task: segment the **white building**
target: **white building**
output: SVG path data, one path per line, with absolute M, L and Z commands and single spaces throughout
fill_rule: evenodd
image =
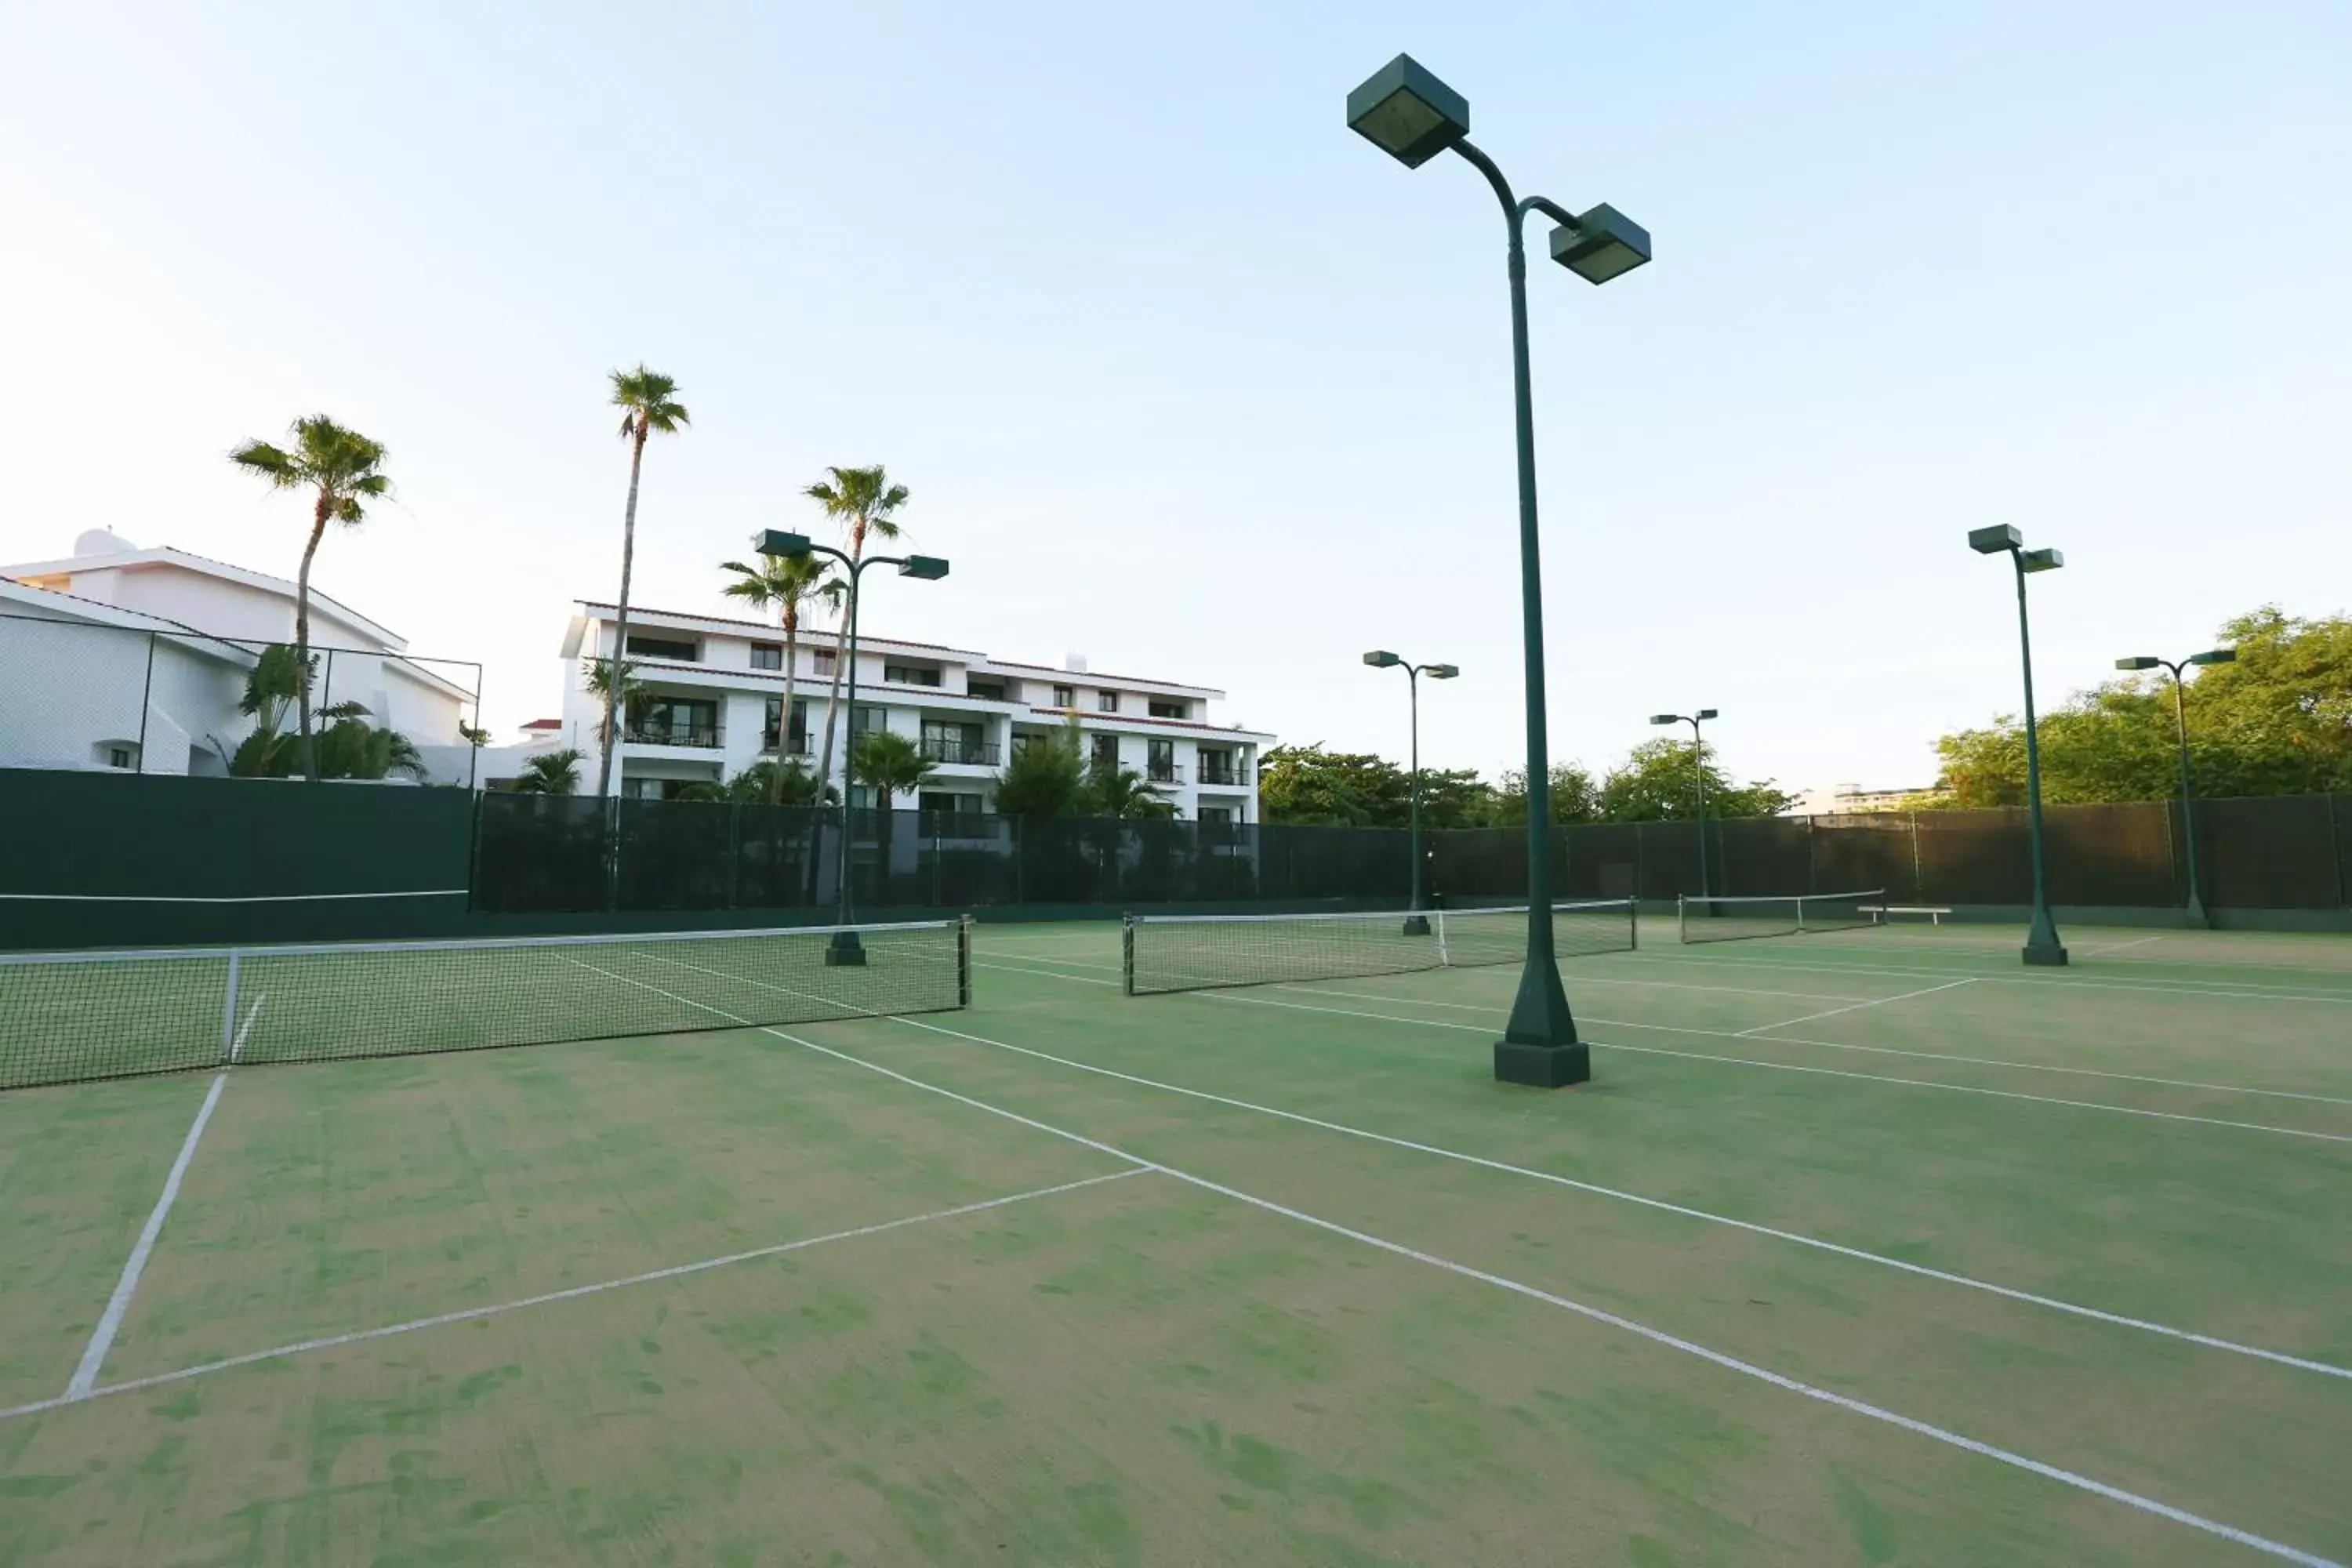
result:
M 294 583 L 167 547 L 142 549 L 108 531 L 81 534 L 71 557 L 0 567 L 6 592 L 0 604 L 0 648 L 35 658 L 70 658 L 62 649 L 79 647 L 100 664 L 72 670 L 49 689 L 50 711 L 34 725 L 28 713 L 0 714 L 0 766 L 12 757 L 48 756 L 57 760 L 12 765 L 121 766 L 149 772 L 226 772 L 216 740 L 231 749 L 251 725 L 236 709 L 254 655 L 269 643 L 294 640 Z M 475 701 L 474 668 L 409 657 L 404 638 L 313 587 L 310 595 L 310 643 L 320 653 L 319 707 L 356 701 L 373 724 L 401 732 L 418 747 L 439 782 L 464 782 L 472 754 L 457 729 Z M 147 647 L 168 647 L 173 670 L 191 659 L 219 669 L 244 657 L 233 681 L 155 692 L 146 704 L 147 749 L 117 762 L 124 734 L 139 735 Z M 56 625 L 66 621 L 89 629 L 77 637 Z
M 994 780 L 1009 752 L 1075 719 L 1087 756 L 1132 770 L 1156 787 L 1188 821 L 1257 822 L 1256 766 L 1259 751 L 1275 737 L 1212 720 L 1210 707 L 1225 694 L 1214 689 L 1003 660 L 980 652 L 861 635 L 856 662 L 857 705 L 837 729 L 831 782 L 841 784 L 850 734 L 885 729 L 913 740 L 938 772 L 917 798 L 892 801 L 898 808 L 976 812 L 992 808 Z M 781 630 L 768 624 L 631 607 L 628 653 L 644 692 L 637 721 L 615 749 L 618 795 L 665 795 L 695 782 L 723 782 L 777 752 L 815 768 L 835 662 L 833 633 L 801 633 L 798 671 L 787 709 Z M 581 668 L 588 658 L 613 655 L 614 605 L 581 601 L 561 650 L 568 662 L 563 742 L 585 753 L 583 787 L 593 790 L 601 704 L 585 688 Z M 853 798 L 873 805 L 862 785 Z
M 225 775 L 228 766 L 213 736 L 232 748 L 251 721 L 236 711 L 248 673 L 257 660 L 254 650 L 204 636 L 172 621 L 0 578 L 0 767 L 112 770 Z

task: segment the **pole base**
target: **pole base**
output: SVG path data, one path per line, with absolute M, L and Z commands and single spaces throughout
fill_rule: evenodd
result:
M 1416 913 L 1408 915 L 1402 925 L 1402 934 L 1412 936 L 1426 936 L 1432 933 L 1431 923 L 1425 915 Z
M 844 930 L 835 932 L 824 952 L 824 962 L 826 966 L 864 966 L 866 963 L 866 954 L 855 931 Z
M 1589 1049 L 1582 1042 L 1557 1046 L 1523 1044 L 1501 1039 L 1493 1045 L 1494 1076 L 1497 1081 L 1543 1089 L 1555 1089 L 1585 1082 L 1591 1079 Z
M 2044 946 L 2029 944 L 2021 949 L 2022 959 L 2025 964 L 2032 966 L 2065 966 L 2069 963 L 2068 951 L 2062 945 L 2053 944 Z
M 2212 929 L 2212 921 L 2200 898 L 2193 894 L 2189 898 L 2184 910 L 2184 921 L 2191 927 L 2202 929 Z

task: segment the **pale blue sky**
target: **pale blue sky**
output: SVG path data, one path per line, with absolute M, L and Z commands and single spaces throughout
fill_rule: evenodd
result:
M 1650 711 L 1712 704 L 1728 765 L 1792 784 L 1925 783 L 1936 732 L 2017 703 L 2006 570 L 1966 552 L 1968 528 L 2001 520 L 2067 552 L 2069 570 L 2037 581 L 2039 672 L 2050 696 L 2101 679 L 2117 654 L 2194 650 L 2222 617 L 2269 598 L 2313 614 L 2352 603 L 2351 13 L 2339 5 L 1181 6 L 70 5 L 0 0 L 0 560 L 54 555 L 94 524 L 291 574 L 302 518 L 228 469 L 226 448 L 320 408 L 388 442 L 401 502 L 322 552 L 319 582 L 434 652 L 483 658 L 498 725 L 555 710 L 566 601 L 614 588 L 624 468 L 603 374 L 642 358 L 680 378 L 696 426 L 648 458 L 637 597 L 667 607 L 718 609 L 716 563 L 759 527 L 813 521 L 796 493 L 824 464 L 882 461 L 913 489 L 917 542 L 956 563 L 939 586 L 879 580 L 868 627 L 1047 662 L 1077 648 L 1102 669 L 1224 686 L 1232 716 L 1293 739 L 1403 754 L 1402 682 L 1357 664 L 1374 645 L 1465 667 L 1424 705 L 1424 758 L 1493 771 L 1519 754 L 1517 606 L 1501 222 L 1481 181 L 1451 157 L 1408 173 L 1344 130 L 1344 92 L 1404 48 L 1469 97 L 1474 133 L 1526 191 L 1620 206 L 1655 234 L 1657 262 L 1600 290 L 1538 260 L 1532 301 L 1556 756 L 1603 763 L 1646 736 Z

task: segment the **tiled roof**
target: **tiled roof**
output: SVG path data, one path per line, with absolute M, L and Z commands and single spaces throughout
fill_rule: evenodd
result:
M 782 638 L 782 627 L 772 622 L 747 620 L 697 612 L 672 611 L 647 606 L 631 605 L 632 619 L 639 616 L 655 616 L 732 626 L 741 626 L 763 632 L 771 638 Z M 876 636 L 860 630 L 861 647 L 885 642 L 895 647 L 923 649 L 942 654 L 955 655 L 963 659 L 977 659 L 985 658 L 975 650 Z M 803 627 L 799 635 L 803 642 L 814 646 L 819 638 L 829 639 L 837 634 L 829 629 L 820 630 Z M 587 610 L 617 612 L 618 606 L 610 601 L 575 601 Z

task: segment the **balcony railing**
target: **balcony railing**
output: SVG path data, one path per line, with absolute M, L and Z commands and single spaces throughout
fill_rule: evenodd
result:
M 959 738 L 927 736 L 919 741 L 920 755 L 927 761 L 944 763 L 996 766 L 1000 760 L 1000 748 L 995 742 L 968 742 Z
M 1181 784 L 1183 779 L 1182 768 L 1172 761 L 1151 760 L 1148 762 L 1145 775 L 1147 782 L 1158 784 Z
M 625 731 L 625 739 L 629 743 L 710 749 L 721 747 L 723 737 L 722 727 L 715 724 L 674 723 L 667 725 L 630 725 Z
M 1203 785 L 1234 786 L 1242 782 L 1240 775 L 1231 762 L 1212 762 L 1204 759 L 1200 764 L 1199 782 Z
M 784 753 L 787 757 L 805 759 L 814 755 L 805 731 L 794 731 L 790 735 Z M 769 727 L 762 732 L 761 750 L 767 753 L 775 753 L 778 748 L 778 731 Z

